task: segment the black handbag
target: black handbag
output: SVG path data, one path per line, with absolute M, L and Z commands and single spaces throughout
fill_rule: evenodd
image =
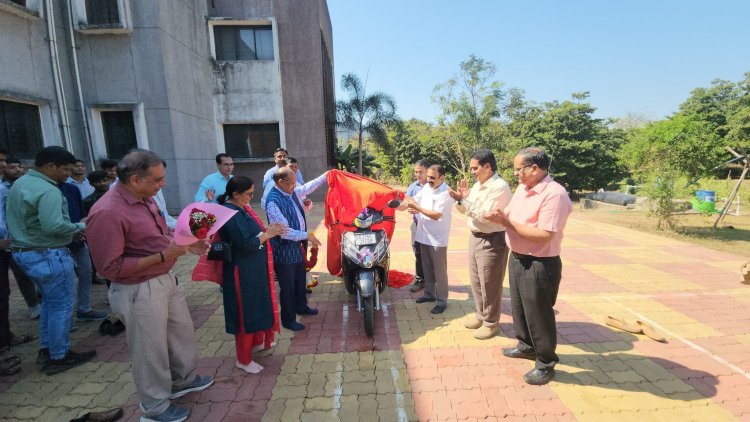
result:
M 219 261 L 232 262 L 231 243 L 229 242 L 216 241 L 218 242 L 212 242 L 207 256 L 207 260 Z

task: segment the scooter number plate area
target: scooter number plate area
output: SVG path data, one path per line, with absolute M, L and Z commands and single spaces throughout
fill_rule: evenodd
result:
M 360 234 L 355 236 L 354 238 L 354 242 L 356 246 L 368 245 L 375 244 L 376 242 L 376 237 L 375 233 L 369 233 L 367 234 Z

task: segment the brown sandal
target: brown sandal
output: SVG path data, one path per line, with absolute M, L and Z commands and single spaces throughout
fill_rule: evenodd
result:
M 608 325 L 618 329 L 624 331 L 636 334 L 640 334 L 643 333 L 642 328 L 637 324 L 626 322 L 625 320 L 614 317 L 607 315 L 605 322 Z
M 664 343 L 666 342 L 666 338 L 662 336 L 651 326 L 643 321 L 637 320 L 636 322 L 641 328 L 643 333 L 650 338 L 655 341 Z

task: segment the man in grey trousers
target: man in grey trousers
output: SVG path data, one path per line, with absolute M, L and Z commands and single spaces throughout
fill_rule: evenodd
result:
M 437 314 L 444 312 L 447 306 L 448 290 L 447 259 L 447 248 L 451 223 L 453 201 L 448 193 L 448 188 L 444 181 L 444 169 L 442 165 L 436 164 L 429 167 L 427 174 L 427 185 L 413 197 L 407 197 L 406 201 L 399 209 L 408 208 L 409 212 L 417 217 L 415 241 L 420 244 L 422 265 L 424 274 L 425 284 L 424 295 L 416 300 L 416 303 L 437 302 L 430 313 Z
M 142 422 L 184 421 L 189 415 L 189 409 L 169 402 L 190 392 L 205 390 L 214 382 L 213 377 L 193 374 L 198 356 L 194 333 L 194 326 L 186 303 L 184 286 L 179 282 L 171 271 L 178 257 L 190 252 L 203 254 L 208 246 L 203 240 L 189 246 L 179 246 L 174 243 L 164 217 L 152 197 L 166 184 L 163 161 L 154 152 L 139 150 L 129 153 L 120 161 L 117 172 L 119 181 L 92 207 L 87 220 L 86 234 L 94 263 L 101 274 L 112 282 L 109 292 L 112 313 L 124 322 L 134 381 L 141 402 Z

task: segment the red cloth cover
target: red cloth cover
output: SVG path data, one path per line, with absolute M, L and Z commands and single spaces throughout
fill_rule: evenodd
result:
M 377 210 L 382 210 L 384 217 L 394 217 L 395 209 L 386 207 L 387 202 L 397 198 L 403 200 L 404 193 L 365 177 L 338 170 L 330 170 L 327 176 L 327 180 L 329 188 L 325 202 L 325 216 L 324 223 L 328 230 L 327 255 L 327 266 L 330 274 L 338 276 L 342 275 L 340 244 L 342 235 L 346 232 L 355 230 L 353 222 L 363 209 L 368 206 Z M 384 229 L 390 241 L 395 227 L 395 220 L 386 220 L 379 224 L 374 225 L 372 229 Z

